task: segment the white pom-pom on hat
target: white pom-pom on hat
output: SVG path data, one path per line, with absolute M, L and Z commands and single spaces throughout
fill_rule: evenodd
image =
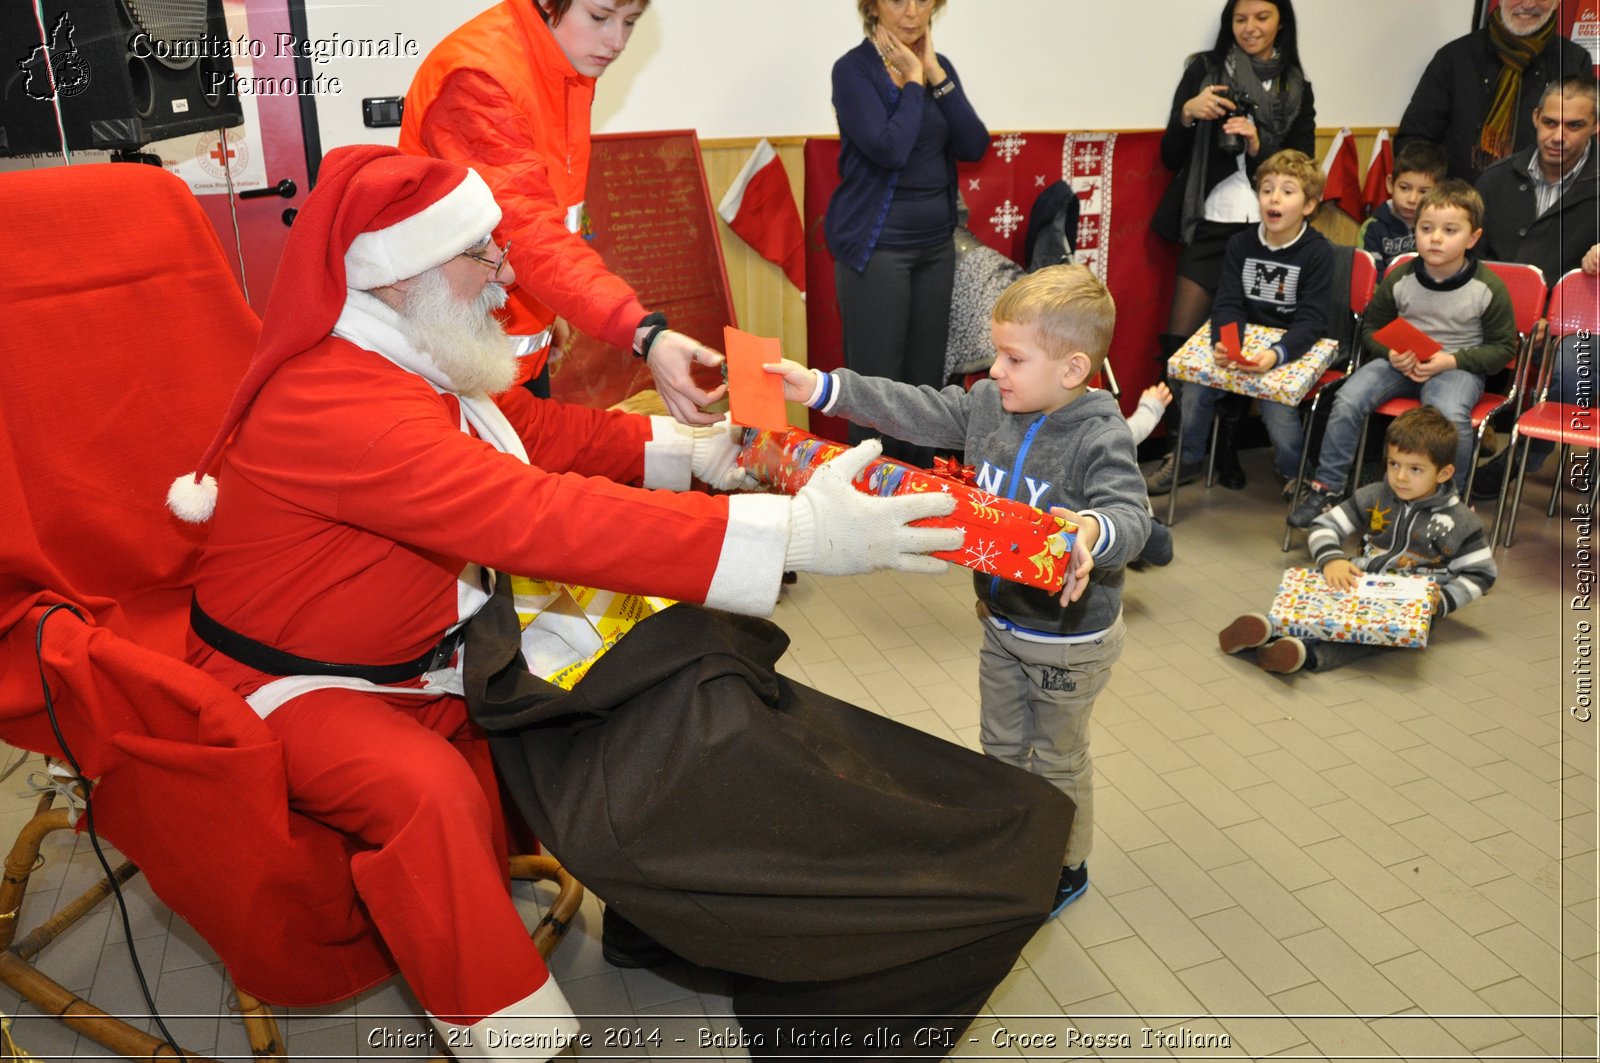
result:
M 214 512 L 218 494 L 217 481 L 212 475 L 206 475 L 197 481 L 194 473 L 189 473 L 179 477 L 173 481 L 167 494 L 167 505 L 172 512 L 185 522 L 198 524 L 208 522 Z

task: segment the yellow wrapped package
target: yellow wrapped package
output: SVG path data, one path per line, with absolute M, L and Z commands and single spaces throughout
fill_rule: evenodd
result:
M 564 689 L 571 690 L 599 658 L 640 621 L 677 603 L 673 599 L 625 593 L 523 577 L 511 578 L 514 603 L 522 633 L 521 648 L 532 673 Z

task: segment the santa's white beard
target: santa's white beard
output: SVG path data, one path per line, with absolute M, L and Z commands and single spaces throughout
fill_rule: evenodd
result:
M 400 311 L 405 332 L 417 350 L 428 355 L 461 393 L 494 395 L 506 391 L 515 383 L 518 365 L 512 342 L 491 312 L 504 304 L 508 296 L 499 284 L 490 284 L 474 299 L 466 302 L 456 297 L 440 269 L 434 269 L 417 277 L 403 298 Z

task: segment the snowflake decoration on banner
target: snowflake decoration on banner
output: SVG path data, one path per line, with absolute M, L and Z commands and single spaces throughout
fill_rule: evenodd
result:
M 1008 238 L 1020 227 L 1025 217 L 1015 204 L 1008 198 L 1002 203 L 989 220 L 999 234 L 1003 237 Z
M 1001 553 L 997 543 L 979 539 L 976 546 L 969 546 L 965 548 L 964 552 L 968 560 L 963 562 L 964 566 L 981 572 L 990 573 L 995 572 L 995 564 Z
M 969 178 L 969 191 L 980 191 L 981 178 Z
M 1064 138 L 1062 158 L 1063 176 L 1072 186 L 1080 202 L 1079 238 L 1074 256 L 1074 261 L 1086 266 L 1103 281 L 1107 278 L 1108 237 L 1112 223 L 1112 195 L 1116 134 L 1069 134 Z
M 1098 215 L 1089 216 L 1080 218 L 1078 234 L 1078 240 L 1079 246 L 1086 248 L 1098 246 L 1100 238 L 1100 219 Z
M 1034 177 L 1034 188 L 1043 188 L 1046 184 L 1046 175 L 1042 174 L 1036 174 Z
M 1019 134 L 1006 134 L 997 139 L 995 145 L 996 153 L 1008 164 L 1021 153 L 1021 149 L 1027 142 L 1025 137 Z

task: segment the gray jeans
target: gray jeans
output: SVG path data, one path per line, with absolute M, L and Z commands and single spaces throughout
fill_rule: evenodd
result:
M 978 666 L 981 710 L 980 738 L 985 753 L 1047 779 L 1076 803 L 1076 810 L 1063 863 L 1074 866 L 1086 860 L 1092 847 L 1093 785 L 1089 724 L 1094 700 L 1109 680 L 1111 668 L 1123 650 L 1125 627 L 1120 616 L 1099 640 L 1079 643 L 1031 642 L 982 620 L 986 632 Z

